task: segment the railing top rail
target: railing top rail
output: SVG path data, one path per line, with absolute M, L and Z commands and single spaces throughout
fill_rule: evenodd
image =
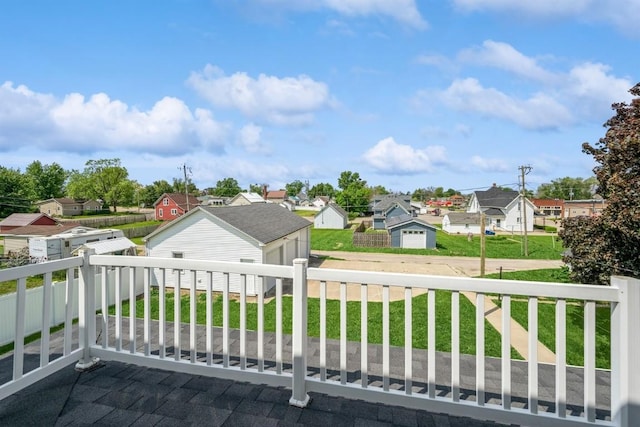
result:
M 355 270 L 308 268 L 307 279 L 330 282 L 363 283 L 374 285 L 382 285 L 455 291 L 464 291 L 508 295 L 518 295 L 564 299 L 573 299 L 587 301 L 595 301 L 618 302 L 620 298 L 617 287 L 588 285 L 490 279 L 399 273 L 360 271 Z
M 48 261 L 40 263 L 27 265 L 0 270 L 0 282 L 8 281 L 35 275 L 37 275 L 81 266 L 84 260 L 80 257 L 71 257 L 58 260 Z
M 250 263 L 223 261 L 216 261 L 173 258 L 148 257 L 128 256 L 102 255 L 92 255 L 90 258 L 91 265 L 100 266 L 137 267 L 159 268 L 183 270 L 189 270 L 232 273 L 285 278 L 293 278 L 293 267 L 268 264 Z

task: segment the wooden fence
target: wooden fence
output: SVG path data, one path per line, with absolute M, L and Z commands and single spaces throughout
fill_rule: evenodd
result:
M 387 233 L 367 233 L 366 231 L 371 225 L 371 221 L 364 221 L 354 230 L 352 242 L 354 246 L 359 247 L 390 247 L 390 235 Z

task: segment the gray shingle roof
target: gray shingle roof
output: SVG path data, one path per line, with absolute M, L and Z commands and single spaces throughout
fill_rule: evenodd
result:
M 402 224 L 413 222 L 422 225 L 435 230 L 436 228 L 432 225 L 422 220 L 416 218 L 411 215 L 401 215 L 399 216 L 393 217 L 386 220 L 386 225 L 387 229 L 393 228 Z
M 485 191 L 474 191 L 479 204 L 483 208 L 491 207 L 504 208 L 512 202 L 515 198 L 519 196 L 519 192 L 512 190 L 504 190 L 495 186 Z
M 374 200 L 374 204 L 373 209 L 376 211 L 387 211 L 391 207 L 397 204 L 401 206 L 408 212 L 410 212 L 414 210 L 409 201 L 400 197 L 391 195 L 386 195 L 381 197 L 379 201 Z
M 265 203 L 257 203 L 243 206 L 228 206 L 211 208 L 205 207 L 200 208 L 260 242 L 265 244 L 274 241 L 299 230 L 311 226 L 311 222 L 277 204 Z
M 464 212 L 451 212 L 447 214 L 447 215 L 451 224 L 474 224 L 479 225 L 481 221 L 481 217 L 480 213 L 476 212 L 472 213 Z

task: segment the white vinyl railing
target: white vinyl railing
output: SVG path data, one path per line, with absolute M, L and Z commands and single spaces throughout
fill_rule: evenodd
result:
M 632 426 L 640 417 L 640 369 L 636 366 L 640 356 L 640 280 L 614 276 L 607 287 L 310 268 L 304 259 L 295 260 L 293 266 L 99 255 L 83 252 L 80 257 L 0 271 L 0 281 L 17 280 L 15 348 L 12 354 L 13 376 L 0 383 L 0 400 L 75 361 L 80 369 L 90 367 L 98 358 L 178 371 L 292 388 L 291 404 L 305 407 L 310 391 L 521 425 L 601 425 Z M 52 271 L 68 269 L 71 276 L 75 267 L 79 272 L 79 299 L 67 301 L 67 314 L 79 304 L 78 337 L 73 339 L 70 313 L 64 328 L 64 352 L 54 360 L 50 360 L 48 322 L 43 322 L 39 365 L 25 374 L 24 317 L 26 277 L 44 273 L 45 296 Z M 512 360 L 511 312 L 513 298 L 527 300 L 527 360 Z M 582 306 L 583 366 L 570 366 L 567 360 L 567 305 Z M 611 370 L 596 368 L 597 305 L 609 305 Z M 499 296 L 502 322 L 499 355 L 486 347 L 485 296 Z M 541 329 L 555 327 L 555 364 L 540 363 L 536 354 Z M 247 278 L 275 279 L 275 291 L 266 298 L 262 288 L 254 299 L 246 294 Z M 470 316 L 461 314 L 470 297 L 473 303 L 474 337 L 462 335 L 464 320 Z M 178 283 L 185 273 L 192 277 L 180 293 L 189 296 L 186 307 L 164 283 Z M 540 304 L 553 304 L 555 316 L 554 324 L 541 324 L 538 315 Z M 443 327 L 450 331 L 449 352 L 436 351 L 437 331 Z M 449 317 L 437 314 L 436 295 L 445 291 L 450 296 Z M 311 286 L 318 290 L 317 311 L 310 312 L 308 293 Z M 134 277 L 143 277 L 141 303 L 128 296 L 137 294 Z M 330 330 L 335 303 L 338 307 L 338 339 Z M 229 293 L 229 278 L 240 278 L 240 294 Z M 474 355 L 465 354 L 461 343 L 470 339 L 475 343 Z M 381 344 L 372 344 L 368 338 L 380 325 Z M 404 335 L 399 347 L 393 335 L 399 321 Z M 309 336 L 308 326 L 319 322 L 319 337 Z M 414 348 L 413 339 L 420 335 L 427 349 Z M 98 291 L 102 304 L 97 317 L 92 301 L 96 301 Z M 372 305 L 374 291 L 380 291 L 379 307 Z M 347 294 L 355 289 L 358 301 L 348 301 Z M 390 308 L 401 303 L 402 319 Z M 359 342 L 348 335 L 359 328 Z M 197 285 L 196 274 L 205 277 L 204 284 Z M 204 313 L 199 312 L 197 301 L 204 301 Z M 414 296 L 426 293 L 426 304 Z M 339 294 L 337 303 L 327 295 Z M 156 287 L 151 277 L 161 278 Z M 381 319 L 373 318 L 379 309 Z M 115 278 L 111 287 L 107 277 Z

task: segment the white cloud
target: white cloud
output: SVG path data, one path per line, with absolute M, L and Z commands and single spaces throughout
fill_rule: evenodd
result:
M 271 152 L 271 148 L 261 140 L 262 127 L 256 125 L 251 122 L 238 131 L 238 144 L 244 148 L 248 153 L 255 153 L 268 154 Z
M 334 102 L 331 98 L 327 85 L 321 82 L 317 82 L 305 75 L 281 78 L 261 74 L 255 79 L 242 72 L 235 73 L 227 77 L 220 68 L 207 64 L 202 72 L 192 72 L 186 83 L 191 87 L 201 96 L 217 107 L 235 109 L 253 119 L 261 119 L 273 124 L 288 125 L 298 125 L 307 124 L 313 121 L 313 115 L 316 111 L 333 106 Z
M 457 79 L 445 90 L 437 94 L 441 101 L 450 108 L 460 111 L 479 113 L 483 116 L 496 118 L 511 121 L 522 127 L 529 129 L 543 129 L 558 128 L 572 123 L 574 119 L 570 111 L 563 105 L 546 93 L 537 93 L 526 99 L 519 99 L 508 95 L 494 88 L 485 88 L 475 78 Z
M 430 146 L 424 149 L 416 149 L 411 146 L 396 143 L 391 136 L 380 141 L 364 153 L 363 157 L 364 161 L 379 172 L 383 173 L 398 174 L 413 174 L 433 171 L 435 166 L 446 163 L 446 154 L 444 146 Z
M 560 18 L 569 17 L 588 22 L 604 22 L 612 25 L 625 33 L 636 35 L 640 34 L 640 28 L 637 23 L 640 12 L 640 0 L 632 0 L 603 1 L 599 0 L 574 0 L 568 1 L 546 0 L 527 1 L 517 0 L 452 0 L 456 7 L 463 11 L 470 12 L 486 10 L 509 13 L 511 18 L 514 13 L 529 17 L 546 18 Z
M 385 16 L 407 26 L 421 30 L 428 27 L 427 23 L 420 14 L 415 0 L 253 0 L 253 2 L 269 8 L 280 7 L 278 8 L 296 11 L 311 11 L 323 9 L 327 9 L 332 10 L 342 15 L 352 17 Z
M 0 147 L 18 143 L 32 143 L 43 149 L 52 148 L 81 153 L 97 150 L 111 150 L 144 151 L 154 153 L 177 153 L 201 147 L 221 152 L 228 126 L 216 121 L 208 110 L 198 109 L 193 114 L 182 100 L 166 97 L 155 103 L 149 111 L 142 111 L 117 100 L 112 100 L 104 93 L 95 94 L 86 99 L 82 94 L 72 93 L 59 100 L 51 95 L 35 93 L 24 86 L 14 87 L 12 83 L 6 82 L 0 88 L 0 105 L 10 105 L 12 108 L 0 108 Z
M 483 41 L 482 47 L 471 48 L 462 50 L 458 55 L 458 60 L 464 62 L 469 62 L 502 69 L 523 77 L 537 81 L 546 82 L 551 82 L 557 78 L 554 74 L 539 66 L 536 60 L 521 53 L 509 44 L 490 40 Z
M 471 158 L 471 163 L 474 167 L 474 169 L 479 170 L 485 172 L 505 172 L 511 170 L 511 169 L 504 160 L 496 158 L 486 158 L 476 155 Z

